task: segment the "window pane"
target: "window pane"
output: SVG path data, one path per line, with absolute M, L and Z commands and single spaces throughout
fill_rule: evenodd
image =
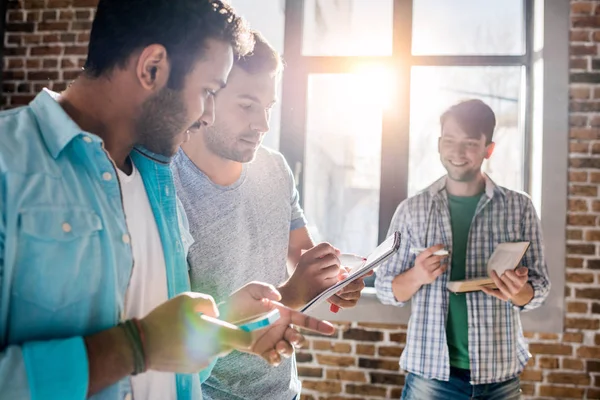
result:
M 444 55 L 519 55 L 524 53 L 524 31 L 523 0 L 484 1 L 480 0 L 413 0 L 413 35 L 412 52 L 416 55 L 429 54 Z
M 485 162 L 483 168 L 497 184 L 516 190 L 523 190 L 524 134 L 520 120 L 521 99 L 522 67 L 413 67 L 411 74 L 411 90 L 409 172 L 409 195 L 413 195 L 425 188 L 438 178 L 446 173 L 440 162 L 436 144 L 440 134 L 439 116 L 450 106 L 462 100 L 473 98 L 479 98 L 491 107 L 496 115 L 497 122 L 494 138 L 496 147 L 489 161 Z
M 303 44 L 302 54 L 320 56 L 341 56 L 392 55 L 392 30 L 393 4 L 392 0 L 305 0 L 304 9 Z
M 281 55 L 284 49 L 285 0 L 275 0 L 261 1 L 260 7 L 256 7 L 256 0 L 230 0 L 229 2 L 234 8 L 237 13 L 245 18 L 249 23 L 251 28 L 258 30 Z M 281 104 L 280 102 L 273 106 L 270 123 L 270 131 L 265 137 L 263 144 L 268 147 L 275 149 L 279 149 L 280 128 L 281 114 Z M 279 87 L 278 97 L 281 99 L 281 87 Z
M 382 104 L 370 100 L 368 96 L 358 95 L 372 90 L 372 79 L 369 74 L 320 74 L 309 76 L 308 86 L 306 155 L 305 172 L 304 208 L 309 222 L 309 230 L 317 242 L 328 241 L 343 251 L 367 255 L 376 247 L 378 236 L 381 137 L 382 123 Z

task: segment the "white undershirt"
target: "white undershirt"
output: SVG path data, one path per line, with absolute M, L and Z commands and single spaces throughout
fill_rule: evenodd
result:
M 131 239 L 131 244 L 133 253 L 134 265 L 125 300 L 125 314 L 127 319 L 135 317 L 142 318 L 159 305 L 168 299 L 166 268 L 161 240 L 155 220 L 141 176 L 138 170 L 133 165 L 133 173 L 128 176 L 118 169 L 118 173 L 122 191 L 125 216 Z M 152 371 L 131 377 L 134 400 L 176 400 L 176 389 L 175 374 Z

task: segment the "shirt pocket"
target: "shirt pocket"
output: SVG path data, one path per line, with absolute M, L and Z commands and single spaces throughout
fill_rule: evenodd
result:
M 101 243 L 100 232 L 103 227 L 100 217 L 91 209 L 83 208 L 39 207 L 22 210 L 19 219 L 16 267 L 13 284 L 13 294 L 20 300 L 32 303 L 44 309 L 55 312 L 92 296 L 97 292 L 102 271 Z

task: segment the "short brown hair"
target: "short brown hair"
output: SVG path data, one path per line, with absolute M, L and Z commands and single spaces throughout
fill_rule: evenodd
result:
M 470 136 L 478 139 L 484 134 L 487 144 L 491 143 L 496 124 L 496 120 L 494 112 L 489 106 L 479 99 L 470 99 L 454 105 L 447 110 L 441 115 L 440 120 L 443 129 L 444 124 L 450 117 L 454 118 L 460 127 Z
M 254 40 L 254 49 L 249 53 L 240 57 L 236 60 L 235 64 L 241 68 L 249 74 L 270 73 L 274 76 L 279 75 L 283 70 L 284 66 L 281 55 L 274 49 L 261 33 L 252 29 L 251 34 Z

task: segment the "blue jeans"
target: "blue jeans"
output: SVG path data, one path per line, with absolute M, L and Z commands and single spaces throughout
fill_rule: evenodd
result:
M 504 382 L 489 384 L 473 385 L 469 383 L 470 377 L 469 371 L 452 367 L 449 382 L 423 378 L 410 372 L 407 376 L 402 394 L 401 400 L 513 400 L 519 400 L 521 397 L 521 392 L 519 378 L 515 378 Z

